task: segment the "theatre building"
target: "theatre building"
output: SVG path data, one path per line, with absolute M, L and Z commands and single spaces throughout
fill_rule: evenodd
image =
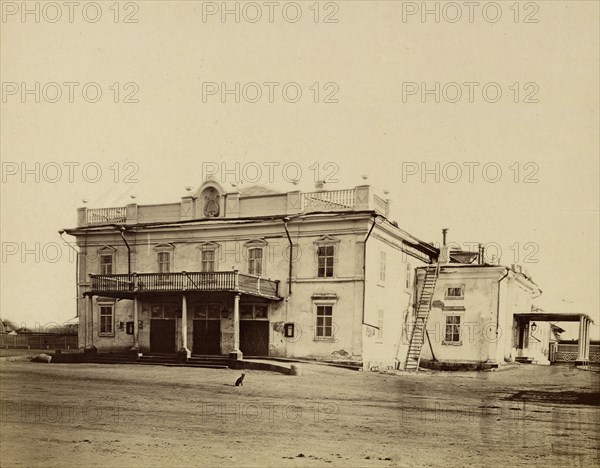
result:
M 359 361 L 365 366 L 394 366 L 398 364 L 403 318 L 413 305 L 413 268 L 435 262 L 439 250 L 409 234 L 388 219 L 389 201 L 378 196 L 368 184 L 345 190 L 326 190 L 318 183 L 313 192 L 278 192 L 259 186 L 238 189 L 210 179 L 175 203 L 79 209 L 77 227 L 65 231 L 75 237 L 79 252 L 77 278 L 80 347 L 93 352 L 136 352 L 144 354 L 178 354 L 184 359 L 195 355 L 228 355 L 233 359 L 261 356 Z

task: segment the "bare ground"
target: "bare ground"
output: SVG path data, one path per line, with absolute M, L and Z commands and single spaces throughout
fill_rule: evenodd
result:
M 0 463 L 1 467 L 24 466 L 404 466 L 599 466 L 600 418 L 599 374 L 564 366 L 515 366 L 495 372 L 465 373 L 422 372 L 417 375 L 368 373 L 305 364 L 299 377 L 256 371 L 247 373 L 243 388 L 233 386 L 239 371 L 155 366 L 5 362 L 0 364 L 2 416 Z

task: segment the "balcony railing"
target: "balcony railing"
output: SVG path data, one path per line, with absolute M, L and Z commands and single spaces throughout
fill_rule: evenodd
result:
M 345 190 L 325 191 L 302 193 L 302 209 L 305 211 L 320 211 L 343 210 L 352 210 L 355 206 L 355 189 L 349 189 Z
M 124 223 L 126 222 L 127 213 L 126 207 L 115 207 L 111 208 L 107 208 L 87 209 L 86 212 L 87 224 L 91 225 L 94 224 L 101 224 Z
M 193 272 L 118 274 L 110 275 L 90 275 L 91 285 L 91 292 L 96 294 L 109 293 L 113 294 L 124 293 L 165 292 L 198 291 L 232 291 L 273 298 L 279 298 L 279 281 L 232 271 L 223 272 Z
M 389 201 L 376 195 L 371 186 L 365 185 L 350 189 L 307 192 L 293 192 L 245 197 L 235 193 L 225 195 L 222 217 L 229 218 L 263 216 L 275 213 L 287 215 L 316 212 L 359 211 L 375 211 L 387 217 L 389 213 Z M 176 222 L 204 216 L 200 201 L 184 199 L 181 203 L 174 203 L 154 205 L 138 205 L 133 203 L 123 207 L 101 208 L 78 207 L 78 226 L 82 227 L 103 225 L 120 224 L 132 225 L 156 222 Z

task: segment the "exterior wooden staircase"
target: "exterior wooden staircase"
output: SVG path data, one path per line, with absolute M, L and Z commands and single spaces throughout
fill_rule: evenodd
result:
M 432 304 L 433 297 L 439 273 L 440 266 L 438 262 L 436 265 L 427 267 L 423 285 L 418 301 L 416 318 L 412 328 L 408 350 L 404 368 L 405 371 L 413 372 L 418 372 L 421 356 L 422 348 L 424 344 L 426 332 L 426 327 Z

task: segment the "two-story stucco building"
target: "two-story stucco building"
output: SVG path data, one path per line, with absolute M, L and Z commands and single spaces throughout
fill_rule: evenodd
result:
M 257 186 L 242 190 L 209 179 L 193 194 L 188 194 L 175 203 L 78 210 L 78 227 L 65 231 L 75 237 L 79 252 L 78 268 L 80 347 L 100 352 L 178 353 L 184 358 L 197 355 L 261 356 L 355 360 L 367 366 L 394 366 L 398 363 L 403 319 L 413 302 L 413 268 L 436 260 L 439 250 L 409 234 L 388 219 L 389 203 L 366 185 L 346 190 L 324 190 L 320 184 L 313 193 L 290 192 L 281 193 Z

